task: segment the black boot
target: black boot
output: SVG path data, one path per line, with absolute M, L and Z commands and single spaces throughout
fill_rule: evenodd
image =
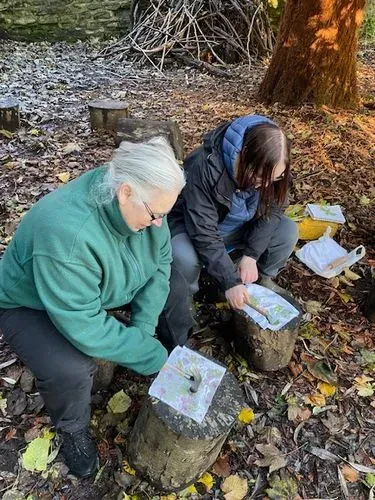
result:
M 96 470 L 98 463 L 98 457 L 96 447 L 88 429 L 84 429 L 73 433 L 64 432 L 62 433 L 63 437 L 63 445 L 62 450 L 67 465 L 72 474 L 78 477 L 87 477 L 92 475 Z

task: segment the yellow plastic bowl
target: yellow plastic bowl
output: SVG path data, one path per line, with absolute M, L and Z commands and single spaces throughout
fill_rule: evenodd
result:
M 307 217 L 301 221 L 297 223 L 299 230 L 299 240 L 315 240 L 322 236 L 330 225 L 331 229 L 330 237 L 333 237 L 341 224 L 325 221 L 314 220 L 309 217 Z

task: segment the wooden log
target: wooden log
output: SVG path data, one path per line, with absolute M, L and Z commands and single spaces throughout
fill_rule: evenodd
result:
M 129 462 L 135 470 L 161 492 L 179 491 L 191 484 L 210 468 L 216 460 L 223 445 L 243 406 L 243 397 L 242 392 L 234 376 L 227 370 L 215 394 L 207 414 L 201 424 L 181 414 L 166 404 L 154 398 L 148 396 L 137 418 L 129 439 L 128 454 Z
M 297 338 L 298 334 L 298 330 L 302 315 L 299 305 L 292 298 L 285 295 L 283 298 L 292 304 L 299 311 L 299 315 L 288 323 L 281 329 L 277 331 L 273 331 L 269 329 L 263 329 L 250 317 L 244 311 L 238 310 L 233 310 L 233 316 L 235 328 L 234 345 L 236 350 L 250 365 L 259 370 L 266 371 L 276 371 L 287 366 L 292 356 Z
M 20 127 L 19 104 L 15 98 L 9 97 L 4 98 L 0 99 L 0 129 L 4 129 L 10 132 L 16 131 Z
M 125 102 L 114 100 L 107 99 L 103 100 L 90 101 L 88 104 L 90 115 L 91 130 L 101 130 L 116 131 L 118 120 L 121 118 L 125 118 L 129 116 L 129 105 Z
M 122 141 L 139 142 L 144 141 L 156 136 L 162 135 L 169 141 L 174 150 L 177 159 L 183 162 L 184 156 L 184 146 L 181 132 L 177 123 L 177 122 L 171 120 L 167 121 L 158 121 L 152 120 L 127 118 L 129 119 L 120 119 L 118 122 L 117 129 L 116 144 L 119 145 Z
M 94 375 L 92 392 L 95 393 L 101 390 L 107 390 L 113 380 L 114 372 L 116 365 L 110 361 L 98 359 L 95 360 L 97 366 L 97 370 Z

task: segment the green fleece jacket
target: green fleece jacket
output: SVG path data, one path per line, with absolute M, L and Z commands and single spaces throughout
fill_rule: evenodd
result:
M 104 166 L 93 170 L 42 198 L 23 218 L 0 264 L 0 307 L 5 309 L 23 307 L 46 311 L 56 328 L 79 350 L 90 356 L 110 360 L 146 375 L 157 372 L 167 359 L 167 352 L 158 340 L 153 336 L 159 315 L 168 296 L 171 258 L 170 236 L 166 220 L 160 228 L 153 225 L 140 232 L 133 232 L 122 218 L 116 197 L 110 204 L 96 204 L 94 193 L 108 167 Z M 131 325 L 126 327 L 105 311 L 131 303 Z

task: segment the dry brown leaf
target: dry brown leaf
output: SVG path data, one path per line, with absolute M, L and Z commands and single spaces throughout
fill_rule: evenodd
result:
M 246 478 L 242 478 L 238 475 L 232 475 L 227 477 L 221 486 L 221 490 L 223 491 L 225 499 L 228 500 L 242 500 L 246 495 L 248 491 L 248 484 Z
M 285 458 L 279 449 L 272 445 L 268 444 L 257 444 L 255 447 L 264 457 L 255 461 L 255 464 L 261 467 L 269 467 L 269 473 L 271 473 L 286 466 L 287 463 Z
M 314 406 L 322 407 L 326 405 L 326 400 L 324 395 L 322 394 L 316 393 L 305 397 L 304 400 L 305 403 Z
M 351 482 L 356 482 L 358 481 L 360 476 L 359 475 L 358 471 L 357 471 L 348 465 L 344 464 L 346 465 L 341 466 L 341 470 L 344 477 L 346 481 Z
M 227 455 L 222 456 L 224 457 L 219 457 L 214 464 L 212 468 L 212 472 L 217 475 L 225 478 L 229 476 L 231 472 L 231 468 L 229 462 L 229 456 Z
M 305 421 L 309 419 L 311 415 L 311 411 L 309 408 L 305 407 L 301 407 L 295 404 L 292 404 L 288 406 L 288 419 L 294 423 L 298 424 L 299 423 Z

